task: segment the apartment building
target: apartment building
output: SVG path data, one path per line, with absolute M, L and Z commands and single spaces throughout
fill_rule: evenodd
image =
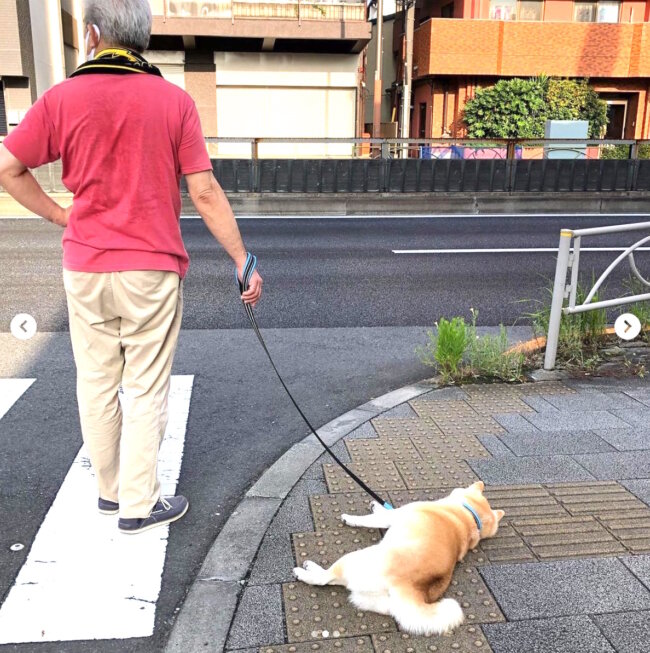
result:
M 587 78 L 608 104 L 609 120 L 606 136 L 610 138 L 650 138 L 650 0 L 416 0 L 413 51 L 413 83 L 411 137 L 463 136 L 462 110 L 467 100 L 473 96 L 477 88 L 488 86 L 503 78 L 544 75 L 574 78 Z M 396 22 L 394 48 L 398 61 L 404 46 L 404 19 L 401 13 Z
M 352 138 L 362 135 L 364 120 L 362 101 L 363 53 L 372 33 L 364 1 L 246 0 L 150 0 L 154 17 L 150 50 L 144 55 L 159 68 L 167 79 L 187 90 L 196 102 L 206 137 L 250 138 Z M 81 0 L 0 0 L 0 77 L 3 89 L 0 114 L 0 133 L 11 128 L 31 104 L 47 87 L 65 78 L 80 62 L 79 45 L 82 41 Z M 260 144 L 260 155 L 326 155 L 349 152 L 351 146 L 315 144 L 310 151 L 291 144 Z M 250 144 L 244 141 L 209 145 L 215 155 L 249 156 Z

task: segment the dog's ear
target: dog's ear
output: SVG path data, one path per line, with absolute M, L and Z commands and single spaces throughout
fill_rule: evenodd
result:
M 497 523 L 499 523 L 504 516 L 505 515 L 505 511 L 500 509 L 498 510 L 492 511 L 495 516 Z
M 483 493 L 485 485 L 482 481 L 478 481 L 469 487 L 481 493 Z

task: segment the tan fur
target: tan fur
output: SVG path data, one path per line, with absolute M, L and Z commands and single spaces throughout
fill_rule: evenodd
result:
M 392 615 L 404 630 L 413 634 L 437 634 L 448 632 L 463 621 L 462 610 L 455 600 L 442 598 L 451 580 L 455 565 L 482 539 L 494 536 L 504 512 L 500 510 L 493 511 L 483 495 L 484 483 L 478 482 L 468 487 L 455 490 L 447 497 L 435 502 L 415 502 L 394 510 L 388 510 L 375 503 L 371 516 L 342 515 L 343 521 L 352 526 L 387 529 L 385 536 L 379 544 L 343 556 L 327 570 L 312 562 L 306 562 L 303 568 L 294 569 L 295 576 L 305 582 L 318 585 L 334 584 L 346 586 L 350 591 L 350 601 L 359 608 Z M 472 513 L 463 506 L 463 502 L 469 503 L 479 516 L 483 525 L 479 533 Z

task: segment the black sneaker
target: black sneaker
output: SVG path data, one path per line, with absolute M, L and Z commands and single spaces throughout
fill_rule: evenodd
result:
M 168 524 L 177 520 L 184 516 L 189 507 L 189 502 L 184 496 L 179 496 L 160 498 L 154 507 L 150 515 L 145 518 L 120 518 L 118 521 L 118 528 L 122 533 L 133 534 L 142 532 L 158 526 Z
M 119 504 L 116 502 L 105 500 L 100 497 L 98 500 L 98 509 L 101 514 L 109 515 L 113 515 L 118 514 L 119 510 Z

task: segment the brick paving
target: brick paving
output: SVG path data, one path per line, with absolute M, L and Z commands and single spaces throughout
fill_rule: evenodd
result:
M 374 544 L 381 538 L 381 531 L 348 527 L 340 521 L 340 513 L 365 514 L 371 501 L 326 455 L 311 467 L 284 502 L 263 541 L 242 596 L 225 649 L 229 651 L 275 653 L 409 653 L 491 651 L 495 653 L 519 652 L 644 651 L 650 634 L 650 429 L 644 419 L 650 414 L 650 398 L 645 381 L 633 379 L 610 384 L 579 382 L 475 386 L 431 391 L 362 425 L 335 446 L 337 452 L 363 480 L 398 506 L 415 500 L 434 500 L 481 478 L 492 506 L 506 511 L 497 537 L 481 542 L 457 568 L 447 595 L 460 601 L 466 617 L 464 625 L 449 636 L 413 637 L 399 631 L 391 617 L 355 610 L 342 587 L 311 587 L 292 579 L 291 568 L 309 559 L 326 566 L 348 552 Z

